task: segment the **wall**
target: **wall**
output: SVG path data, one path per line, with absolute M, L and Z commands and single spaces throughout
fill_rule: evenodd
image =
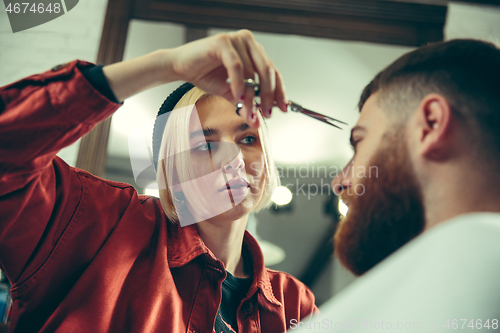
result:
M 97 54 L 107 5 L 107 1 L 97 0 L 82 0 L 70 11 L 56 19 L 39 26 L 20 32 L 12 33 L 4 5 L 0 3 L 0 87 L 30 75 L 48 70 L 56 65 L 78 59 L 95 62 L 97 58 Z M 59 153 L 69 164 L 74 165 L 76 158 L 78 143 L 77 143 Z

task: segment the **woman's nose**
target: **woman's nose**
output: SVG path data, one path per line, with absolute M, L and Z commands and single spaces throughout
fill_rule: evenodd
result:
M 241 155 L 241 151 L 238 155 L 227 164 L 223 167 L 223 169 L 225 173 L 229 173 L 242 170 L 245 166 L 245 162 L 244 162 L 242 154 Z

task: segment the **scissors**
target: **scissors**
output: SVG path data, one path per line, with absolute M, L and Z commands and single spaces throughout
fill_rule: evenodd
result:
M 348 124 L 337 119 L 321 114 L 305 108 L 300 105 L 289 100 L 287 103 L 287 109 L 293 112 L 298 112 L 335 127 L 342 130 L 343 129 L 334 123 L 335 122 L 345 125 L 349 125 Z M 259 96 L 260 88 L 258 84 L 252 79 L 245 79 L 245 85 L 249 87 L 253 87 L 255 92 L 255 96 L 257 97 Z M 236 108 L 236 112 L 239 116 L 239 110 L 243 107 L 243 103 L 238 103 Z M 260 104 L 256 102 L 256 107 L 259 108 Z

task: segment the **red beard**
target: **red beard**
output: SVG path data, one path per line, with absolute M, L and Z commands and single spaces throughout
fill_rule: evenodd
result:
M 369 165 L 377 167 L 377 175 L 370 175 L 361 182 L 365 191 L 358 190 L 356 194 L 349 196 L 349 211 L 345 219 L 341 221 L 334 237 L 335 251 L 341 263 L 355 275 L 361 275 L 383 260 L 420 233 L 423 229 L 425 223 L 423 202 L 420 188 L 411 165 L 407 148 L 404 143 L 403 130 L 391 135 L 386 134 L 382 140 L 384 144 L 375 154 Z M 343 191 L 352 191 L 355 189 L 351 188 Z M 343 197 L 348 195 L 343 193 Z

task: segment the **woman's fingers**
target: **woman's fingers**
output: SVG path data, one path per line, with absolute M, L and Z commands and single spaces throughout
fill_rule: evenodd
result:
M 219 35 L 221 45 L 220 48 L 220 56 L 223 66 L 226 68 L 233 97 L 232 101 L 242 102 L 243 106 L 239 112 L 240 116 L 253 128 L 258 128 L 259 124 L 253 115 L 253 93 L 245 84 L 245 79 L 249 77 L 253 77 L 254 72 L 252 63 L 248 56 L 248 52 L 246 49 L 244 38 L 249 38 L 247 33 L 243 31 L 233 33 Z
M 259 75 L 260 93 L 259 95 L 261 100 L 260 105 L 264 117 L 269 117 L 274 103 L 275 89 L 275 71 L 272 62 L 267 56 L 261 44 L 260 44 L 254 40 L 247 40 L 247 47 L 252 57 L 254 67 Z
M 242 102 L 244 106 L 239 113 L 248 123 L 251 127 L 256 128 L 258 121 L 257 116 L 253 114 L 254 89 L 245 85 L 245 79 L 255 79 L 255 74 L 259 75 L 261 104 L 265 118 L 270 116 L 270 110 L 275 103 L 284 110 L 284 89 L 280 75 L 260 44 L 256 42 L 251 32 L 247 30 L 241 30 L 236 32 L 218 35 L 184 45 L 174 51 L 174 73 L 181 79 L 191 82 L 209 93 L 221 95 L 235 103 Z M 227 93 L 229 87 L 232 97 Z M 230 86 L 226 85 L 229 77 Z
M 276 105 L 285 112 L 287 111 L 287 101 L 285 89 L 282 77 L 281 75 L 267 55 L 262 45 L 253 39 L 247 39 L 247 49 L 250 54 L 254 69 L 259 75 L 261 106 L 263 115 L 270 118 L 272 107 Z
M 250 57 L 250 53 L 247 47 L 247 39 L 253 40 L 253 37 L 249 31 L 243 31 L 240 34 L 235 32 L 235 39 L 233 45 L 240 57 L 244 66 L 243 70 L 245 79 L 255 79 L 255 72 L 253 62 Z M 254 123 L 256 119 L 256 115 L 254 112 L 254 87 L 246 86 L 244 97 L 242 98 L 242 102 L 244 105 L 241 115 L 250 124 Z
M 219 39 L 222 39 L 221 43 L 222 43 L 219 54 L 223 65 L 226 68 L 234 100 L 235 101 L 243 101 L 245 94 L 246 87 L 244 81 L 245 77 L 244 72 L 245 71 L 244 66 L 243 60 L 234 46 L 231 37 L 224 35 L 219 35 Z

